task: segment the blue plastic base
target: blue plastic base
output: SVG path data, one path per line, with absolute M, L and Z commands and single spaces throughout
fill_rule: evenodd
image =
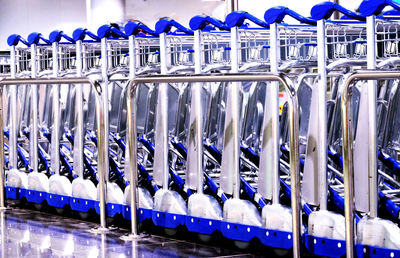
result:
M 147 219 L 152 219 L 152 210 L 150 209 L 139 208 L 138 211 L 138 222 L 142 222 Z M 131 210 L 129 205 L 124 205 L 123 208 L 122 212 L 124 219 L 129 220 L 131 220 Z
M 20 199 L 19 194 L 19 188 L 12 187 L 8 186 L 5 187 L 6 193 L 6 198 L 10 199 L 14 199 L 15 200 Z
M 330 257 L 343 257 L 346 253 L 346 248 L 345 241 L 343 240 L 339 240 L 317 237 L 311 235 L 305 234 L 303 236 L 305 246 L 310 253 L 316 255 Z
M 71 197 L 70 200 L 70 205 L 72 210 L 82 212 L 87 212 L 91 209 L 94 209 L 97 201 L 93 200 L 84 199 L 80 198 Z
M 277 248 L 286 249 L 291 249 L 293 246 L 292 233 L 290 232 L 281 231 L 268 229 L 264 228 L 259 228 L 259 230 L 258 237 L 262 244 L 266 246 Z
M 167 228 L 171 228 L 172 229 L 185 224 L 185 215 L 174 214 L 170 213 L 162 212 L 153 210 L 152 213 L 152 218 L 154 225 Z
M 121 214 L 122 216 L 123 210 L 123 206 L 122 204 L 108 203 L 106 205 L 106 213 L 108 217 L 113 217 L 118 214 Z M 97 214 L 100 214 L 100 206 L 98 201 L 96 201 L 95 205 L 95 209 Z
M 19 200 L 23 198 L 24 196 L 26 199 L 27 191 L 27 190 L 22 188 L 18 188 L 7 186 L 6 187 L 6 197 L 10 199 Z
M 211 235 L 214 231 L 220 230 L 221 224 L 221 220 L 208 219 L 197 217 L 190 216 L 186 216 L 185 223 L 187 228 L 190 232 L 194 232 L 198 233 Z
M 357 245 L 356 250 L 357 253 L 357 257 L 369 257 L 373 258 L 384 257 L 400 257 L 400 250 L 389 249 L 378 247 L 370 246 L 366 246 L 358 244 Z
M 69 196 L 60 195 L 54 194 L 49 193 L 47 196 L 47 202 L 50 206 L 58 208 L 62 208 L 69 205 L 71 197 Z
M 249 241 L 258 235 L 259 229 L 259 227 L 240 224 L 236 223 L 232 223 L 224 221 L 221 221 L 221 232 L 226 238 L 235 240 L 244 241 Z
M 46 192 L 41 191 L 29 190 L 27 188 L 27 195 L 26 197 L 28 202 L 37 203 L 42 203 L 47 199 L 48 193 Z

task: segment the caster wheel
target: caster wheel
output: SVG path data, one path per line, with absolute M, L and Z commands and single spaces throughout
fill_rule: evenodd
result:
M 79 217 L 84 220 L 87 220 L 89 217 L 89 212 L 79 212 Z
M 282 257 L 286 257 L 289 256 L 290 252 L 291 254 L 290 250 L 282 249 L 275 248 L 274 247 L 273 252 L 276 256 Z
M 34 203 L 33 205 L 36 210 L 40 210 L 45 206 L 41 203 Z
M 22 200 L 18 199 L 13 199 L 13 203 L 17 206 L 22 206 L 24 203 Z
M 64 214 L 65 210 L 65 208 L 55 208 L 56 213 L 60 215 Z
M 169 236 L 173 236 L 176 235 L 178 230 L 176 228 L 172 229 L 170 228 L 164 228 L 164 230 L 165 234 Z
M 235 240 L 234 243 L 234 245 L 238 248 L 242 250 L 249 248 L 250 244 L 250 242 L 241 241 Z
M 198 236 L 199 240 L 205 243 L 207 243 L 211 242 L 212 238 L 212 236 L 211 235 L 203 234 L 199 233 Z

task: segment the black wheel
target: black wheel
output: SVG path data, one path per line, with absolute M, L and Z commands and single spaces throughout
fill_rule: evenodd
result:
M 88 219 L 90 214 L 88 213 L 90 212 L 78 212 L 80 218 L 84 220 L 87 220 Z
M 235 240 L 234 243 L 234 245 L 238 248 L 242 250 L 244 250 L 248 248 L 249 248 L 250 244 L 250 242 L 241 241 L 237 240 Z
M 64 207 L 60 208 L 55 207 L 57 208 L 55 208 L 56 213 L 60 215 L 64 214 L 65 210 L 65 208 Z
M 290 255 L 289 254 L 292 252 L 290 250 L 284 249 L 275 248 L 274 247 L 273 252 L 276 256 L 282 257 L 286 257 Z
M 43 203 L 34 203 L 33 205 L 36 210 L 42 210 L 44 206 Z
M 207 243 L 211 242 L 212 238 L 213 238 L 212 235 L 210 235 L 198 233 L 198 236 L 199 240 L 205 243 Z
M 164 228 L 164 230 L 165 234 L 169 236 L 173 236 L 176 235 L 178 231 L 177 228 L 171 229 L 173 228 Z

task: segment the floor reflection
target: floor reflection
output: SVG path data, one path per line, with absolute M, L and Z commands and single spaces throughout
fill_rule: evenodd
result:
M 1 257 L 122 257 L 214 257 L 223 256 L 240 255 L 239 253 L 218 247 L 207 246 L 158 236 L 148 236 L 135 241 L 125 242 L 119 238 L 128 232 L 122 229 L 114 230 L 111 233 L 95 235 L 89 230 L 97 226 L 97 224 L 72 219 L 23 209 L 14 208 L 0 213 L 1 253 Z

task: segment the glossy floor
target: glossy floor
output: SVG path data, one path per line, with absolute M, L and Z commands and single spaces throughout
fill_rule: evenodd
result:
M 13 207 L 13 208 L 0 213 L 1 253 L 1 257 L 222 257 L 255 257 L 255 255 L 247 252 L 242 252 L 225 247 L 217 247 L 196 243 L 189 241 L 169 238 L 162 236 L 148 235 L 134 241 L 122 241 L 120 237 L 128 233 L 126 229 L 116 228 L 105 234 L 95 234 L 90 230 L 99 226 L 98 224 L 70 218 L 40 212 L 32 210 Z

